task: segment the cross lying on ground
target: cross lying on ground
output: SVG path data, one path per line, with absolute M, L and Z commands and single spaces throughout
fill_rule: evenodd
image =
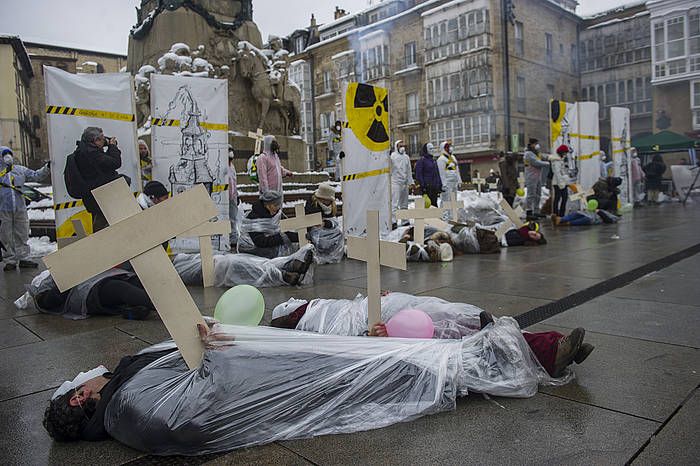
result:
M 213 250 L 211 242 L 211 236 L 218 235 L 223 235 L 227 241 L 231 230 L 231 226 L 229 221 L 220 221 L 206 222 L 184 233 L 177 235 L 178 238 L 197 237 L 199 240 L 203 285 L 205 288 L 214 286 L 214 273 Z
M 353 259 L 367 262 L 367 287 L 368 309 L 368 329 L 372 330 L 373 325 L 381 321 L 381 281 L 380 274 L 382 265 L 397 269 L 406 270 L 406 244 L 384 241 L 380 241 L 379 232 L 379 211 L 367 211 L 367 238 L 348 236 L 347 249 L 347 257 Z
M 261 145 L 264 139 L 263 130 L 259 127 L 256 132 L 248 132 L 248 137 L 254 139 L 255 139 L 255 143 L 254 154 L 257 154 L 256 155 L 261 153 Z
M 505 199 L 502 199 L 499 204 L 501 208 L 509 219 L 517 228 L 521 228 L 524 224 L 521 219 L 519 215 L 515 212 Z
M 585 210 L 586 206 L 586 197 L 594 195 L 594 190 L 591 188 L 585 191 L 583 189 L 579 184 L 574 184 L 573 186 L 576 191 L 568 198 L 573 201 L 579 200 L 582 209 Z
M 204 348 L 197 329 L 197 324 L 206 325 L 196 305 L 161 244 L 208 221 L 217 215 L 217 209 L 203 185 L 198 185 L 146 210 L 141 209 L 122 177 L 92 191 L 95 198 L 110 226 L 53 253 L 43 259 L 60 291 L 64 291 L 98 274 L 129 260 L 168 331 L 177 345 L 183 358 L 190 369 L 197 367 L 200 363 Z
M 304 205 L 301 203 L 295 204 L 295 217 L 293 218 L 285 219 L 280 221 L 280 228 L 282 232 L 287 231 L 296 231 L 299 236 L 299 246 L 300 248 L 309 243 L 306 237 L 308 227 L 323 225 L 322 213 L 318 212 L 310 215 L 305 215 Z
M 440 219 L 445 211 L 447 209 L 441 208 L 414 208 L 412 209 L 404 209 L 396 211 L 396 218 L 401 220 L 414 219 L 414 242 L 418 244 L 424 244 L 424 239 L 426 219 Z

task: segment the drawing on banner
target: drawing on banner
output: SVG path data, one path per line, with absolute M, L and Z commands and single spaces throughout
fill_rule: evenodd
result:
M 631 160 L 630 111 L 628 108 L 618 107 L 611 107 L 610 111 L 611 129 L 611 150 L 613 165 L 613 176 L 621 178 L 620 193 L 619 199 L 620 207 L 628 204 L 632 202 L 632 196 L 631 194 L 633 189 L 631 177 Z
M 367 211 L 374 210 L 379 211 L 379 225 L 381 233 L 388 233 L 391 228 L 391 215 L 389 193 L 389 156 L 390 142 L 389 138 L 388 93 L 387 89 L 366 84 L 353 82 L 346 84 L 343 102 L 344 112 L 348 121 L 343 124 L 342 141 L 343 150 L 346 155 L 343 161 L 343 174 L 342 178 L 344 209 L 344 227 L 346 235 L 357 236 L 365 236 L 367 227 Z
M 550 148 L 553 150 L 561 145 L 567 145 L 570 149 L 564 161 L 565 166 L 571 179 L 577 179 L 578 172 L 577 155 L 578 145 L 576 139 L 576 130 L 574 126 L 576 122 L 577 104 L 556 100 L 550 100 Z
M 154 75 L 151 82 L 153 179 L 162 182 L 173 196 L 199 184 L 203 185 L 217 206 L 219 220 L 228 220 L 227 162 L 228 152 L 228 92 L 226 80 L 192 77 Z M 174 251 L 197 251 L 199 247 L 197 238 L 176 238 L 169 243 Z M 213 248 L 224 251 L 229 249 L 228 241 L 222 241 L 222 236 L 215 236 Z

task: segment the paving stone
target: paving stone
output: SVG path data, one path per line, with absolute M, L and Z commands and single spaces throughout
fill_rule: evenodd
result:
M 115 329 L 111 328 L 81 334 L 74 337 L 68 337 L 0 350 L 0 401 L 56 387 L 67 379 L 71 379 L 81 371 L 89 370 L 101 364 L 112 369 L 124 355 L 133 354 L 148 345 Z
M 652 273 L 622 288 L 616 290 L 609 294 L 612 296 L 640 300 L 655 301 L 659 303 L 669 303 L 685 305 L 696 305 L 700 304 L 700 288 L 695 280 L 688 280 L 677 277 L 660 275 Z
M 138 457 L 143 454 L 114 441 L 66 443 L 54 442 L 42 426 L 43 413 L 54 390 L 48 390 L 0 403 L 0 439 L 0 457 L 4 465 L 96 465 L 117 465 Z
M 0 349 L 18 346 L 41 341 L 41 339 L 19 323 L 12 319 L 4 319 L 0 321 Z
M 65 337 L 107 328 L 112 328 L 124 319 L 120 316 L 92 316 L 86 319 L 76 320 L 67 319 L 59 315 L 53 315 L 40 313 L 15 319 L 22 324 L 45 340 Z
M 460 401 L 456 411 L 427 416 L 411 422 L 397 424 L 381 429 L 342 435 L 333 435 L 281 443 L 316 464 L 329 465 L 444 464 L 448 465 L 481 464 L 501 465 L 506 464 L 623 464 L 657 428 L 658 423 L 545 395 L 540 394 L 530 399 L 497 399 L 498 404 L 484 400 L 476 395 Z
M 300 466 L 309 465 L 313 464 L 286 448 L 277 444 L 271 444 L 253 448 L 238 450 L 202 464 L 206 466 L 235 466 L 239 465 L 243 466 L 252 465 L 260 466 L 275 465 Z
M 685 465 L 698 465 L 698 456 L 697 447 L 700 443 L 700 402 L 700 395 L 696 389 L 690 398 L 656 436 L 652 437 L 650 442 L 632 464 L 637 465 L 660 465 L 664 464 Z
M 559 387 L 543 387 L 541 391 L 572 400 L 662 422 L 668 417 L 691 390 L 700 384 L 700 350 L 630 338 L 586 332 L 585 341 L 594 344 L 596 348 L 583 364 L 573 366 L 577 378 L 572 383 Z M 567 335 L 571 329 L 551 325 L 546 321 L 526 329 L 530 331 L 541 331 L 554 330 Z
M 548 324 L 572 328 L 583 327 L 594 332 L 616 335 L 700 348 L 700 306 L 689 306 L 651 301 L 634 300 L 605 295 L 546 320 Z

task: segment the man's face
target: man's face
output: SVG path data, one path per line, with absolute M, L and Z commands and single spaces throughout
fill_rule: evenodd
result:
M 139 143 L 139 156 L 142 157 L 146 157 L 149 155 L 149 151 L 146 145 L 142 143 Z
M 101 149 L 105 146 L 107 141 L 106 140 L 104 133 L 101 133 L 98 137 L 94 139 L 93 144 L 97 147 Z
M 69 402 L 70 406 L 76 407 L 78 406 L 82 406 L 90 399 L 100 400 L 100 393 L 96 389 L 91 382 L 95 381 L 92 379 L 90 380 L 86 381 L 86 383 L 75 389 L 72 396 L 70 397 Z
M 166 195 L 159 197 L 152 197 L 154 204 L 158 204 L 168 199 L 169 197 L 170 196 L 166 194 Z
M 403 152 L 405 151 L 405 147 L 406 147 L 404 143 L 400 143 L 398 146 L 398 151 L 402 153 Z
M 538 241 L 541 239 L 541 235 L 539 232 L 535 231 L 530 231 L 529 230 L 528 235 L 532 241 Z
M 279 210 L 280 210 L 281 207 L 282 206 L 276 203 L 265 203 L 264 205 L 265 207 L 271 215 L 276 215 Z

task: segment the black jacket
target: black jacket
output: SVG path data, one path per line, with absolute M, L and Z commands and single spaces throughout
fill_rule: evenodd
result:
M 257 248 L 270 248 L 278 246 L 282 246 L 285 242 L 281 233 L 277 233 L 269 235 L 263 232 L 249 232 L 251 239 Z M 252 210 L 248 213 L 247 218 L 252 219 L 269 219 L 273 217 L 260 200 L 256 200 L 252 205 Z M 287 232 L 286 235 L 291 242 L 298 242 L 298 234 L 293 232 Z
M 121 167 L 122 162 L 121 157 L 121 152 L 116 145 L 109 145 L 106 153 L 92 144 L 88 144 L 80 141 L 74 153 L 77 167 L 88 186 L 89 190 L 91 190 L 117 179 L 120 175 L 117 173 L 117 169 Z M 88 192 L 83 198 L 84 205 L 89 212 L 95 213 L 100 211 L 92 193 Z
M 666 166 L 664 162 L 660 160 L 652 160 L 650 163 L 643 167 L 643 171 L 645 172 L 646 176 L 646 185 L 647 189 L 656 190 L 660 190 L 662 185 L 662 177 L 666 170 Z

